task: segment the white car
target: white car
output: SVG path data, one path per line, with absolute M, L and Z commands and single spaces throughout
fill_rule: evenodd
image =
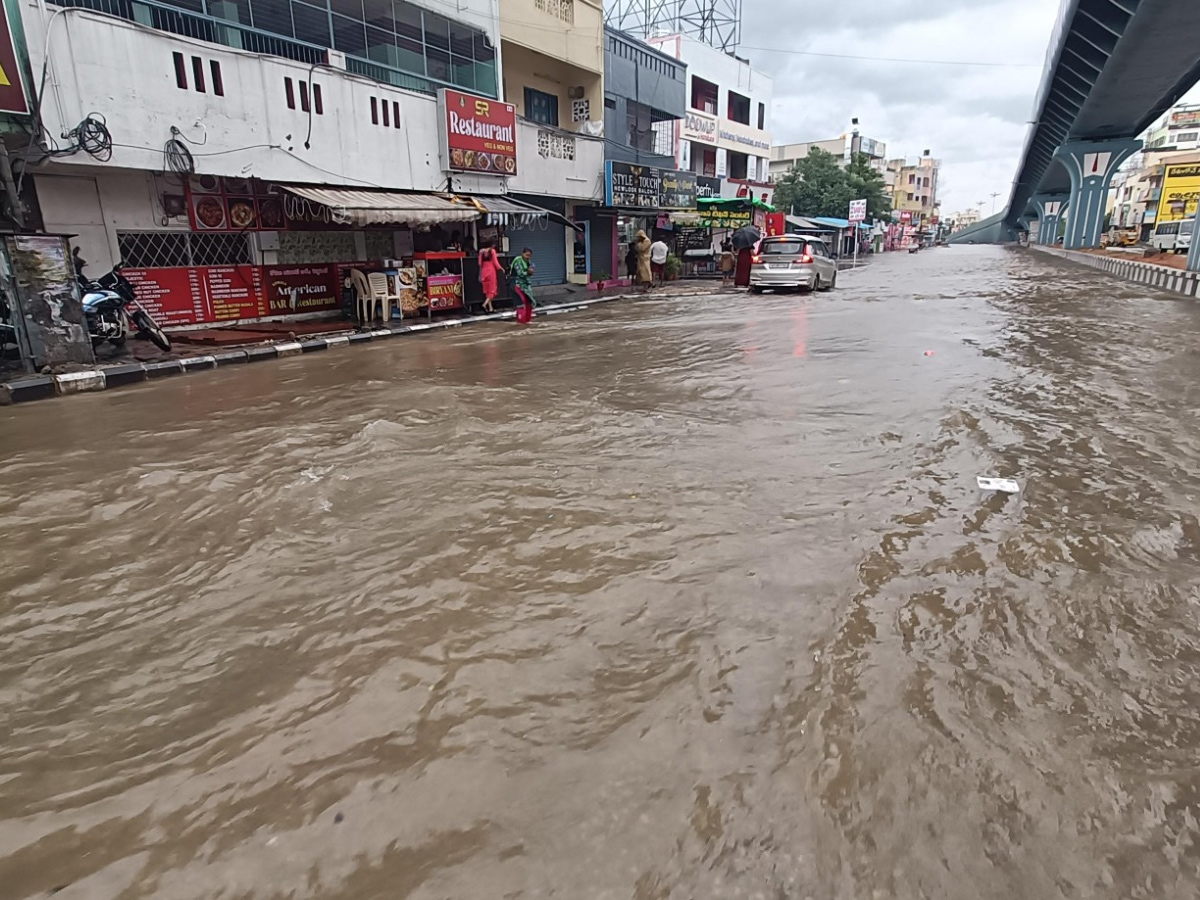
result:
M 829 290 L 836 286 L 838 264 L 821 238 L 798 235 L 782 235 L 763 238 L 757 251 L 751 258 L 750 287 L 751 293 L 760 293 L 767 288 L 778 289 Z

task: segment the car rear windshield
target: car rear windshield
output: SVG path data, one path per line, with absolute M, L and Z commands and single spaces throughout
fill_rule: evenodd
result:
M 804 241 L 775 241 L 773 242 L 767 242 L 762 245 L 761 251 L 763 254 L 780 255 L 798 255 L 804 252 Z

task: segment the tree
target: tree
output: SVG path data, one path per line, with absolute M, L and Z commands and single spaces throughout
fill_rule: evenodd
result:
M 777 183 L 773 201 L 776 208 L 790 214 L 806 216 L 847 218 L 850 200 L 867 198 L 869 218 L 885 218 L 890 214 L 891 206 L 882 176 L 871 168 L 869 156 L 856 153 L 848 168 L 843 169 L 837 157 L 814 146 L 805 158 L 798 160 Z
M 867 199 L 867 219 L 889 219 L 892 205 L 882 174 L 871 167 L 869 155 L 861 153 L 855 153 L 846 171 L 847 179 L 855 199 Z

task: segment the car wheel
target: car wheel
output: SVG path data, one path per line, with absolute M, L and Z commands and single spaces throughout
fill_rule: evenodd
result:
M 833 290 L 836 286 L 837 274 L 835 273 L 829 285 L 828 290 Z
M 762 286 L 751 285 L 749 289 L 751 294 L 762 294 L 763 290 Z

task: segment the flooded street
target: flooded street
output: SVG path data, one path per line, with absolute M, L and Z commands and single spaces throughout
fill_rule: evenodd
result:
M 614 303 L 517 326 L 494 323 L 0 411 L 0 898 L 207 898 L 659 900 L 933 898 L 1194 898 L 1200 890 L 1200 307 L 1026 252 L 959 247 L 883 257 L 819 296 L 708 296 Z M 1018 478 L 1020 496 L 981 494 L 977 474 Z

